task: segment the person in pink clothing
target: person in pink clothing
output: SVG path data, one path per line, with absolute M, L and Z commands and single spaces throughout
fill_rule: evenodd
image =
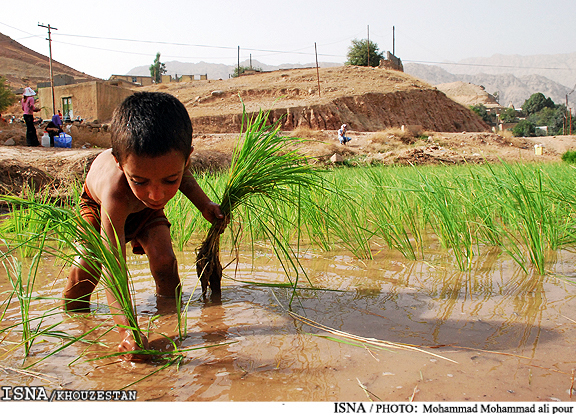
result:
M 30 87 L 26 87 L 24 91 L 23 96 L 21 103 L 24 114 L 23 116 L 25 121 L 27 130 L 26 135 L 26 146 L 39 146 L 40 144 L 38 139 L 36 130 L 34 124 L 34 113 L 41 110 L 35 106 L 35 101 L 34 96 L 37 94 Z

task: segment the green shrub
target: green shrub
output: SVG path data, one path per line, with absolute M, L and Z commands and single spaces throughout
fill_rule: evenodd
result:
M 576 151 L 573 151 L 569 150 L 564 153 L 561 158 L 565 162 L 572 164 L 576 163 Z

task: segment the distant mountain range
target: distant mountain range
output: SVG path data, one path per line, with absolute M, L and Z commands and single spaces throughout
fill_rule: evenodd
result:
M 566 87 L 570 88 L 574 87 L 576 80 L 576 53 L 545 55 L 544 54 L 523 56 L 519 55 L 506 55 L 496 54 L 490 57 L 465 59 L 453 64 L 442 64 L 441 67 L 448 72 L 455 74 L 464 74 L 471 75 L 481 73 L 493 75 L 512 74 L 519 78 L 528 75 L 541 75 Z
M 532 74 L 520 75 L 513 73 L 490 74 L 486 73 L 466 74 L 448 72 L 445 68 L 434 65 L 429 65 L 406 63 L 404 67 L 405 72 L 433 85 L 448 83 L 459 81 L 483 86 L 488 93 L 497 96 L 500 105 L 505 106 L 513 104 L 515 108 L 520 108 L 523 104 L 533 93 L 540 92 L 549 97 L 557 104 L 565 104 L 567 93 L 569 107 L 576 108 L 576 91 L 570 95 L 572 88 L 559 83 L 539 74 Z M 527 71 L 523 69 L 517 71 L 521 73 Z M 452 68 L 461 69 L 460 65 Z M 562 80 L 567 82 L 567 77 Z M 485 69 L 487 67 L 479 67 Z
M 232 65 L 216 64 L 204 62 L 194 63 L 187 63 L 176 61 L 165 62 L 166 74 L 174 77 L 184 75 L 207 75 L 209 79 L 228 79 L 234 72 L 236 65 Z M 256 60 L 246 60 L 240 62 L 240 66 L 249 67 L 251 62 L 252 68 L 267 71 L 271 71 L 283 69 L 304 68 L 316 67 L 316 63 L 304 64 L 284 64 L 276 66 L 264 64 Z M 130 70 L 126 75 L 143 76 L 150 76 L 149 66 L 139 66 Z M 329 67 L 342 66 L 342 63 L 335 63 L 319 62 L 319 67 Z

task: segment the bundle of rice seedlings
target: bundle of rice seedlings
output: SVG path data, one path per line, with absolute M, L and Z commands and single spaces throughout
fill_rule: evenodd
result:
M 281 136 L 279 121 L 268 126 L 269 112 L 260 111 L 248 121 L 245 132 L 241 133 L 234 151 L 228 177 L 220 204 L 225 219 L 213 223 L 204 241 L 197 252 L 197 273 L 201 281 L 203 297 L 205 297 L 209 286 L 212 298 L 219 298 L 221 293 L 222 266 L 220 262 L 220 235 L 229 221 L 232 213 L 238 206 L 249 204 L 251 196 L 258 195 L 277 201 L 281 200 L 289 203 L 298 202 L 300 186 L 310 187 L 321 186 L 320 178 L 317 171 L 309 164 L 306 156 L 298 153 L 296 144 L 304 140 L 298 138 Z M 248 118 L 244 109 L 241 132 Z

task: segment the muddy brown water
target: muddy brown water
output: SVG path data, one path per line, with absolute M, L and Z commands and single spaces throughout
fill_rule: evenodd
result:
M 381 251 L 370 261 L 357 260 L 345 252 L 322 253 L 311 251 L 300 258 L 312 283 L 325 291 L 300 290 L 290 305 L 292 290 L 250 285 L 224 278 L 221 303 L 201 301 L 196 282 L 193 251 L 177 253 L 184 286 L 184 301 L 190 299 L 186 337 L 177 343 L 180 348 L 202 347 L 186 353 L 179 367 L 170 366 L 126 389 L 136 390 L 139 401 L 547 401 L 572 401 L 570 392 L 574 382 L 576 328 L 576 286 L 568 281 L 576 275 L 574 252 L 560 251 L 549 265 L 550 276 L 527 275 L 512 260 L 496 251 L 487 252 L 474 259 L 471 272 L 459 272 L 445 253 L 429 254 L 426 261 L 408 261 L 394 252 Z M 13 348 L 17 333 L 13 330 L 0 344 L 0 382 L 3 386 L 36 385 L 47 389 L 118 390 L 162 367 L 163 362 L 129 363 L 113 358 L 88 362 L 89 358 L 114 351 L 119 339 L 116 332 L 105 333 L 111 326 L 103 293 L 98 293 L 92 314 L 69 317 L 61 313 L 46 318 L 44 324 L 64 320 L 57 328 L 76 336 L 103 323 L 89 338 L 104 334 L 98 347 L 76 343 L 33 367 L 36 377 L 6 369 L 22 367 L 23 347 Z M 151 327 L 150 344 L 156 350 L 171 349 L 167 336 L 177 341 L 177 316 L 171 306 L 158 303 L 153 293 L 153 281 L 143 256 L 128 256 L 141 328 Z M 239 263 L 228 268 L 224 273 L 237 279 L 263 283 L 287 281 L 279 263 L 269 252 L 239 253 Z M 68 270 L 45 257 L 38 275 L 36 294 L 46 297 L 60 297 Z M 419 350 L 373 349 L 313 327 L 290 315 L 288 309 L 317 323 L 358 336 L 418 346 Z M 44 338 L 36 342 L 26 363 L 35 362 L 63 343 L 60 339 Z M 30 314 L 37 315 L 59 303 L 53 299 L 33 301 Z M 18 321 L 20 311 L 14 302 L 0 325 Z M 9 287 L 5 271 L 0 276 L 0 291 L 5 292 Z

